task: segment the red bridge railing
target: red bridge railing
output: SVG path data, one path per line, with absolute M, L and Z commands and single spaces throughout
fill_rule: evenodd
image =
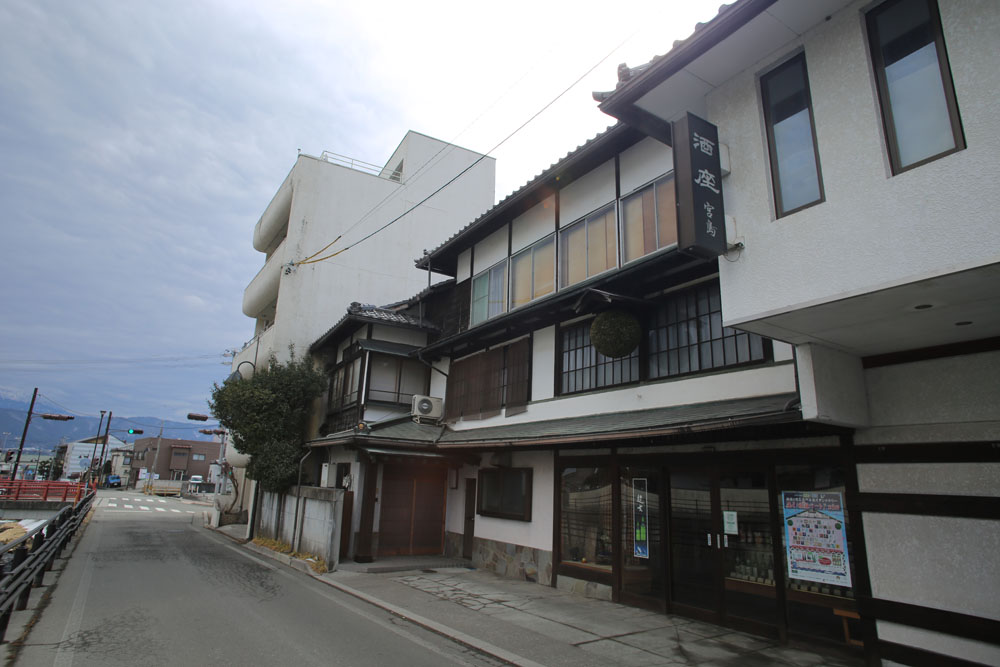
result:
M 84 483 L 70 482 L 19 480 L 0 480 L 0 500 L 72 501 L 77 504 L 87 493 L 90 485 Z

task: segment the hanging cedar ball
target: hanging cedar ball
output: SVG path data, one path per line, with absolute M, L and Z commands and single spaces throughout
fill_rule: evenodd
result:
M 632 313 L 619 310 L 609 310 L 600 314 L 593 320 L 590 330 L 590 339 L 596 350 L 604 356 L 612 358 L 618 358 L 627 356 L 638 346 L 642 335 L 642 330 L 638 320 Z

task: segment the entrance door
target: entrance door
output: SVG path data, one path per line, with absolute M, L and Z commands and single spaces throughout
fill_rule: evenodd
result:
M 706 467 L 687 469 L 671 469 L 670 512 L 672 567 L 671 576 L 672 603 L 678 610 L 714 622 L 728 622 L 772 635 L 778 623 L 777 604 L 774 581 L 773 544 L 770 497 L 767 472 L 763 469 Z
M 384 464 L 383 468 L 380 507 L 378 556 L 403 555 L 427 555 L 443 553 L 443 544 L 447 469 L 441 466 Z
M 620 470 L 621 544 L 621 561 L 619 587 L 622 601 L 663 611 L 665 601 L 665 543 L 663 539 L 661 508 L 663 484 L 660 470 L 656 468 L 622 466 Z

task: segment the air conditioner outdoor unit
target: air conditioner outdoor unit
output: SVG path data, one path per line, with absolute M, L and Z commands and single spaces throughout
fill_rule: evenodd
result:
M 412 399 L 411 408 L 411 415 L 418 420 L 424 419 L 431 420 L 435 420 L 440 419 L 443 415 L 443 399 L 434 397 L 418 395 L 414 395 Z

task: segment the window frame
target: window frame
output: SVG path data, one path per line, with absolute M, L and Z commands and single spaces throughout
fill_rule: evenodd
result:
M 477 483 L 476 513 L 482 516 L 494 518 L 527 522 L 531 522 L 533 491 L 533 469 L 529 467 L 490 467 L 479 469 Z M 523 506 L 522 511 L 491 510 L 484 507 L 486 500 L 486 491 L 487 487 L 483 480 L 485 476 L 498 476 L 501 493 L 501 505 L 503 498 L 504 477 L 514 475 L 522 476 L 525 491 L 522 502 Z
M 773 359 L 773 346 L 770 339 L 760 335 L 724 326 L 722 319 L 721 292 L 718 282 L 708 281 L 669 294 L 652 309 L 646 332 L 642 369 L 644 377 L 652 381 L 677 379 L 695 375 L 726 371 L 769 362 Z M 670 353 L 675 353 L 679 361 L 682 354 L 688 355 L 687 370 L 670 373 Z M 670 327 L 675 327 L 678 344 L 670 345 Z M 740 347 L 744 340 L 749 357 L 740 361 Z M 696 353 L 698 369 L 691 369 L 690 356 Z M 662 329 L 666 345 L 661 349 L 657 341 Z M 671 322 L 668 312 L 672 309 L 679 315 Z M 720 365 L 713 363 L 718 353 L 724 359 Z M 686 344 L 679 344 L 680 333 L 685 333 Z M 682 319 L 678 313 L 682 301 L 685 313 Z M 731 355 L 736 355 L 736 360 L 731 363 L 725 362 Z M 710 364 L 705 366 L 706 345 Z M 703 313 L 701 305 L 703 295 L 706 306 Z M 659 371 L 664 364 L 668 367 L 666 372 Z M 689 340 L 694 326 L 694 341 Z M 759 352 L 759 358 L 754 358 L 756 348 Z M 727 350 L 727 344 L 732 344 L 732 351 Z M 694 301 L 694 313 L 690 312 Z M 659 355 L 664 355 L 662 363 Z M 658 371 L 654 374 L 654 364 Z
M 478 325 L 508 312 L 509 290 L 509 255 L 471 278 L 470 287 L 470 302 L 469 319 L 470 327 Z M 500 303 L 500 311 L 490 315 L 490 296 L 492 292 L 494 271 L 502 267 L 503 275 L 500 281 L 503 293 Z M 485 297 L 486 307 L 485 315 L 482 319 L 476 320 L 476 282 L 485 276 L 487 281 L 487 289 Z
M 567 396 L 622 387 L 639 383 L 643 378 L 643 341 L 627 357 L 611 358 L 600 354 L 589 339 L 589 328 L 594 318 L 559 325 L 557 332 L 557 342 L 558 348 L 556 356 L 557 370 L 554 379 L 556 396 Z M 579 335 L 586 338 L 587 344 L 573 347 L 569 352 L 590 358 L 590 362 L 568 371 L 565 361 L 567 352 L 565 343 L 567 332 L 575 329 L 585 330 Z M 615 366 L 620 365 L 628 370 L 629 379 L 618 382 L 599 384 L 599 373 L 602 372 L 615 374 Z M 569 374 L 584 372 L 590 373 L 590 386 L 569 390 L 565 388 Z M 634 374 L 631 367 L 634 359 L 636 366 Z
M 365 404 L 374 403 L 386 405 L 397 405 L 410 406 L 413 396 L 427 394 L 429 389 L 429 369 L 417 360 L 406 357 L 376 352 L 372 352 L 369 356 L 369 376 L 368 381 L 365 385 Z M 394 390 L 390 391 L 375 387 L 375 368 L 376 364 L 383 361 L 388 361 L 393 363 Z M 403 391 L 405 379 L 414 379 L 406 377 L 407 368 L 421 370 L 421 387 L 417 392 L 408 394 Z M 390 394 L 395 395 L 396 400 L 384 397 Z M 380 396 L 372 396 L 374 391 Z M 399 400 L 405 396 L 405 400 Z
M 673 169 L 653 179 L 653 180 L 618 198 L 619 205 L 618 224 L 619 268 L 649 257 L 659 252 L 678 246 L 678 240 L 676 206 L 676 175 Z M 651 190 L 653 197 L 654 230 L 656 237 L 656 248 L 631 259 L 626 258 L 627 239 L 626 234 L 626 215 L 627 205 L 630 200 L 642 196 L 647 190 Z M 670 188 L 674 190 L 674 212 L 672 228 L 673 232 L 673 241 L 666 244 L 661 244 L 660 234 L 661 224 L 659 219 L 660 207 L 658 200 L 658 186 L 666 181 L 670 181 Z
M 478 353 L 451 363 L 445 397 L 445 410 L 444 419 L 448 421 L 485 419 L 499 415 L 503 409 L 507 417 L 526 411 L 531 399 L 532 337 L 528 336 Z
M 604 273 L 620 268 L 620 253 L 619 214 L 618 210 L 620 198 L 616 199 L 598 208 L 584 216 L 560 228 L 557 233 L 556 260 L 556 291 L 576 286 Z M 615 234 L 615 238 L 613 255 L 614 259 L 613 265 L 592 273 L 590 269 L 590 223 L 601 217 L 610 214 L 614 216 L 611 226 Z M 570 253 L 563 247 L 564 239 L 581 225 L 583 226 L 584 240 L 584 247 L 585 275 L 577 281 L 567 282 L 563 270 L 563 262 L 568 262 Z M 609 253 L 605 244 L 604 253 L 606 259 Z M 569 274 L 567 263 L 567 269 L 565 273 Z
M 365 372 L 363 354 L 358 346 L 352 345 L 344 353 L 342 361 L 335 365 L 329 373 L 327 405 L 327 414 L 336 413 L 356 405 L 361 401 L 361 381 Z
M 508 312 L 525 306 L 535 301 L 558 291 L 558 270 L 556 246 L 557 242 L 557 234 L 553 232 L 538 240 L 526 247 L 510 255 L 508 301 Z M 536 295 L 536 279 L 538 274 L 536 270 L 536 257 L 537 251 L 543 244 L 551 244 L 552 261 L 551 290 L 543 294 Z M 531 282 L 529 291 L 531 295 L 529 299 L 522 304 L 514 304 L 515 292 L 515 261 L 527 253 L 530 253 L 530 272 Z
M 771 68 L 760 76 L 758 80 L 768 149 L 768 159 L 776 219 L 786 217 L 805 209 L 825 202 L 825 191 L 819 154 L 815 117 L 807 66 L 804 51 L 800 51 Z M 805 85 L 804 91 L 809 120 L 818 189 L 818 195 L 816 199 L 788 210 L 784 210 L 784 200 L 781 187 L 779 166 L 769 94 L 765 81 L 797 63 L 801 63 Z
M 865 24 L 868 49 L 875 81 L 880 115 L 892 174 L 897 175 L 960 151 L 967 147 L 951 71 L 937 0 L 886 0 L 865 13 Z M 927 8 L 934 40 L 939 72 L 955 147 L 927 157 L 905 166 L 901 164 L 900 147 L 893 115 L 884 59 L 881 46 L 878 41 L 877 17 L 892 7 L 907 2 L 923 2 Z

